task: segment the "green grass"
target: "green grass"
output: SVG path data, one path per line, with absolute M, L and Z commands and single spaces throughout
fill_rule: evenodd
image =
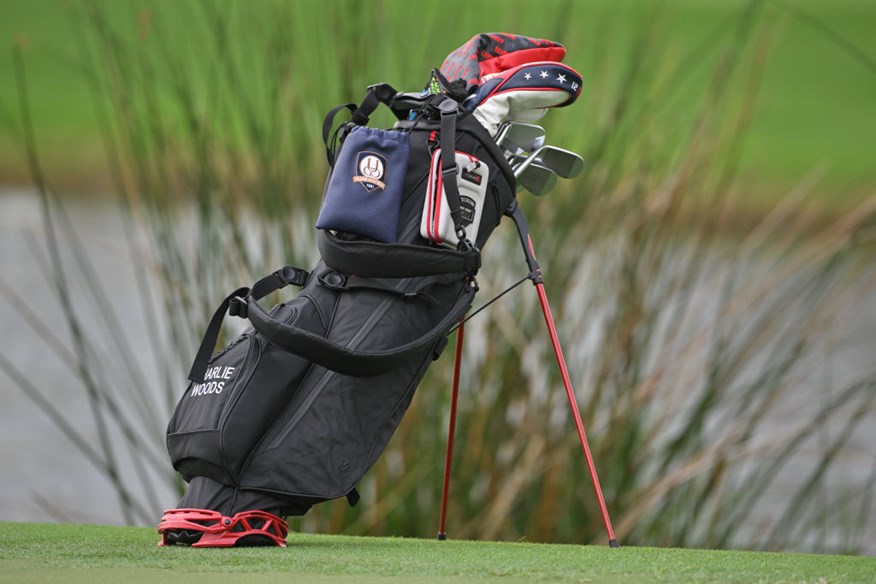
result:
M 863 557 L 625 547 L 617 550 L 606 547 L 413 539 L 290 534 L 288 548 L 211 550 L 180 548 L 158 548 L 155 529 L 59 524 L 0 523 L 0 582 L 190 582 L 210 577 L 212 582 L 250 582 L 280 575 L 285 581 L 330 582 L 529 582 L 533 581 L 610 582 L 873 582 L 876 577 L 876 558 Z

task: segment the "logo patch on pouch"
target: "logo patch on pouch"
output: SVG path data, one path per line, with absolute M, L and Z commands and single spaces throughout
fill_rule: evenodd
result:
M 475 217 L 477 205 L 474 199 L 465 195 L 460 195 L 460 205 L 461 217 L 463 225 L 467 226 L 473 223 Z
M 479 174 L 467 169 L 463 169 L 461 175 L 462 178 L 476 185 L 480 185 L 483 179 L 483 175 Z
M 353 182 L 361 184 L 368 192 L 372 192 L 377 189 L 385 190 L 386 185 L 382 180 L 386 172 L 386 158 L 380 154 L 368 151 L 362 151 L 357 154 L 357 162 L 356 167 L 359 173 L 352 178 Z

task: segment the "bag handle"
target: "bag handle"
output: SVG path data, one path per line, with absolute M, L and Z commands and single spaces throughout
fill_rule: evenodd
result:
M 304 286 L 310 274 L 303 269 L 286 266 L 257 282 L 250 288 L 243 287 L 236 290 L 226 297 L 214 313 L 208 326 L 189 373 L 188 379 L 196 383 L 203 383 L 209 361 L 213 354 L 218 338 L 224 317 L 227 312 L 233 316 L 241 316 L 241 299 L 250 298 L 260 299 L 269 294 L 290 284 L 298 286 Z
M 338 134 L 343 127 L 339 127 L 334 133 L 331 132 L 335 118 L 340 111 L 346 109 L 353 113 L 355 112 L 356 108 L 355 104 L 351 103 L 345 103 L 337 106 L 328 112 L 324 121 L 322 132 L 323 140 L 326 150 L 327 159 L 330 167 L 333 168 L 335 159 L 335 153 L 337 146 Z
M 397 92 L 392 86 L 386 83 L 381 83 L 368 86 L 365 96 L 360 104 L 353 113 L 353 122 L 359 125 L 366 125 L 371 115 L 381 103 L 390 106 L 393 98 Z
M 392 348 L 375 351 L 367 351 L 344 346 L 299 327 L 281 322 L 270 316 L 258 303 L 256 298 L 251 295 L 246 298 L 246 308 L 247 316 L 255 329 L 277 345 L 328 369 L 342 374 L 361 377 L 375 375 L 389 371 L 415 355 L 424 351 L 441 339 L 447 336 L 452 327 L 464 316 L 471 306 L 477 287 L 472 283 L 465 287 L 453 306 L 439 323 L 415 340 Z
M 364 99 L 358 106 L 354 103 L 341 104 L 331 109 L 325 117 L 322 130 L 323 141 L 326 148 L 327 159 L 330 167 L 334 167 L 335 155 L 339 133 L 343 130 L 344 125 L 340 126 L 334 133 L 331 132 L 337 114 L 345 109 L 350 111 L 353 124 L 363 126 L 368 124 L 370 116 L 376 109 L 380 103 L 390 105 L 393 98 L 396 94 L 396 90 L 388 84 L 382 83 L 369 86 Z

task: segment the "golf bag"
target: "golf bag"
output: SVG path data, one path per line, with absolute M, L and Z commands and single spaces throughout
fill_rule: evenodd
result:
M 305 514 L 314 504 L 345 496 L 352 506 L 358 502 L 357 484 L 384 449 L 402 419 L 427 368 L 444 351 L 449 333 L 459 324 L 439 536 L 444 538 L 464 318 L 475 296 L 482 249 L 503 216 L 510 216 L 517 228 L 531 280 L 537 291 L 612 546 L 617 546 L 573 394 L 526 223 L 515 196 L 518 175 L 523 186 L 535 194 L 547 193 L 550 182 L 524 181 L 525 176 L 572 177 L 581 168 L 556 164 L 545 146 L 527 156 L 511 144 L 507 123 L 537 120 L 549 108 L 570 105 L 580 95 L 582 79 L 574 69 L 559 63 L 566 51 L 553 41 L 497 33 L 478 35 L 449 55 L 422 93 L 398 93 L 386 84 L 371 86 L 361 104 L 344 104 L 329 112 L 322 130 L 331 171 L 317 223 L 320 260 L 310 271 L 288 266 L 228 295 L 214 313 L 190 371 L 188 384 L 167 427 L 167 445 L 172 464 L 189 485 L 176 509 L 167 510 L 158 527 L 162 545 L 177 544 L 208 548 L 241 545 L 285 545 L 288 527 L 282 517 Z M 252 326 L 217 353 L 213 354 L 225 314 L 248 319 Z M 368 128 L 369 117 L 383 103 L 399 120 L 390 130 Z M 290 284 L 302 288 L 298 294 L 266 311 L 258 302 Z M 353 119 L 333 132 L 335 116 L 347 109 Z
M 514 173 L 483 126 L 455 100 L 443 94 L 400 95 L 387 85 L 371 86 L 361 105 L 347 104 L 329 112 L 323 134 L 332 169 L 319 219 L 318 245 L 322 259 L 309 271 L 286 266 L 251 286 L 233 291 L 216 310 L 192 367 L 188 383 L 167 427 L 167 446 L 173 466 L 189 484 L 177 509 L 167 511 L 159 527 L 163 542 L 198 546 L 285 545 L 286 525 L 279 517 L 304 514 L 315 503 L 343 497 L 356 504 L 358 482 L 380 455 L 401 420 L 428 365 L 442 353 L 451 330 L 468 311 L 477 290 L 475 275 L 480 267 L 480 251 L 516 195 Z M 421 235 L 425 194 L 438 182 L 453 227 L 454 245 L 436 243 Z M 217 354 L 212 354 L 225 313 L 249 319 L 252 326 Z M 400 118 L 392 130 L 367 128 L 368 117 L 383 102 Z M 265 311 L 259 300 L 288 285 L 301 286 L 298 295 Z M 353 116 L 332 135 L 333 118 L 346 108 Z M 483 198 L 475 204 L 458 185 L 466 179 Z M 460 154 L 469 162 L 464 169 L 456 166 Z

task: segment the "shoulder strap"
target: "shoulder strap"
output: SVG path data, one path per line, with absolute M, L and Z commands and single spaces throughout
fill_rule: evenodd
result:
M 326 288 L 339 291 L 358 290 L 370 290 L 383 292 L 396 295 L 407 300 L 425 299 L 434 303 L 438 302 L 426 291 L 439 283 L 448 284 L 459 280 L 445 276 L 437 276 L 421 278 L 420 284 L 410 289 L 399 285 L 408 281 L 400 278 L 388 279 L 382 279 L 350 275 L 345 275 L 331 271 L 317 278 L 319 285 Z
M 301 328 L 281 322 L 272 317 L 257 302 L 269 294 L 290 284 L 303 286 L 310 274 L 298 268 L 285 267 L 253 284 L 252 288 L 239 288 L 226 297 L 213 315 L 187 378 L 196 383 L 202 383 L 220 331 L 225 314 L 248 318 L 255 329 L 280 347 L 310 360 L 319 365 L 346 375 L 369 376 L 389 371 L 414 355 L 422 352 L 444 337 L 470 308 L 477 288 L 473 283 L 465 287 L 457 300 L 441 321 L 417 339 L 389 349 L 370 351 L 351 349 Z
M 461 244 L 460 249 L 472 248 L 472 244 L 467 240 L 462 222 L 461 207 L 461 201 L 456 178 L 458 171 L 455 158 L 456 144 L 456 123 L 459 104 L 451 98 L 447 98 L 439 104 L 440 118 L 440 134 L 442 173 L 442 183 L 454 229 Z
M 415 355 L 421 353 L 446 336 L 451 329 L 465 314 L 471 306 L 476 290 L 475 286 L 467 285 L 453 306 L 438 324 L 415 340 L 387 349 L 370 351 L 347 347 L 294 325 L 281 322 L 270 316 L 251 295 L 247 299 L 247 316 L 255 328 L 267 338 L 282 348 L 333 371 L 352 376 L 371 376 L 389 371 Z

